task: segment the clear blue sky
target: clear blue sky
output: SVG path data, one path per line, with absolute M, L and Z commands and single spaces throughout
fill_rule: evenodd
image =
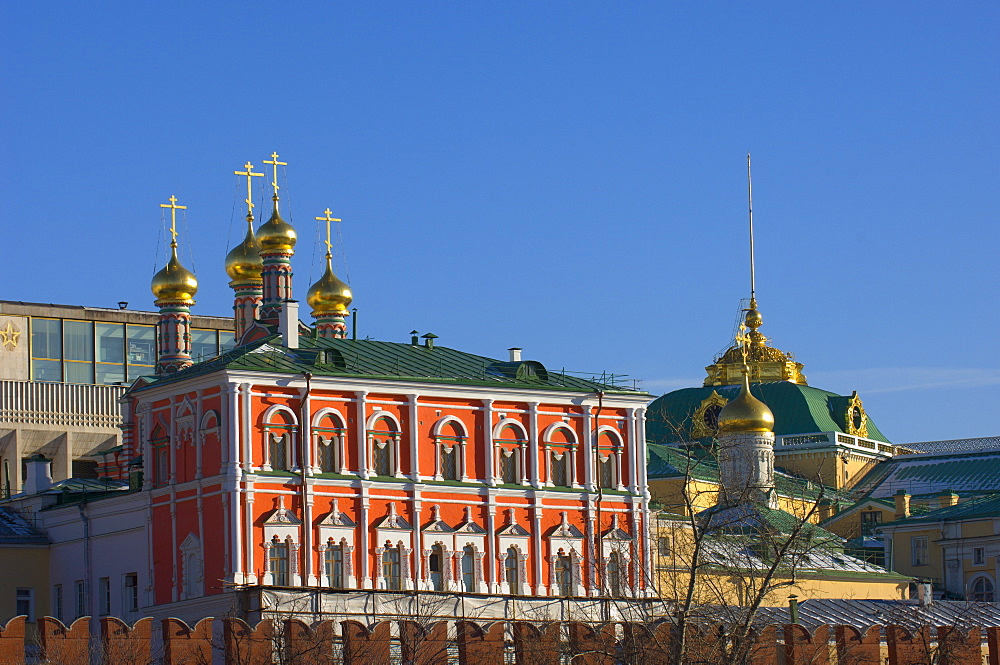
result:
M 232 303 L 221 261 L 242 232 L 241 191 L 232 170 L 277 151 L 288 164 L 285 202 L 301 237 L 294 263 L 298 296 L 319 274 L 318 229 L 312 219 L 328 206 L 343 220 L 343 236 L 361 335 L 405 342 L 411 329 L 439 334 L 441 344 L 496 357 L 515 345 L 550 368 L 630 374 L 653 393 L 702 382 L 704 366 L 728 343 L 741 298 L 748 296 L 744 153 L 753 152 L 761 330 L 804 363 L 811 385 L 841 392 L 858 390 L 880 428 L 896 442 L 1000 434 L 998 328 L 1000 2 L 717 3 L 713 2 L 4 3 L 0 107 L 5 299 L 153 309 L 147 281 L 164 259 L 160 205 L 173 193 L 188 207 L 182 257 L 202 282 L 196 313 L 228 315 Z

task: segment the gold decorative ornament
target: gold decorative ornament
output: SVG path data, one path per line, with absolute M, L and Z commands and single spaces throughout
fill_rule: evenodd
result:
M 702 401 L 696 409 L 692 417 L 691 434 L 691 439 L 698 439 L 715 436 L 718 432 L 718 419 L 721 412 L 729 401 L 713 390 L 711 394 Z
M 252 164 L 248 161 L 245 166 L 245 172 L 234 171 L 235 175 L 247 177 L 247 212 L 246 219 L 248 227 L 244 240 L 231 250 L 226 257 L 225 268 L 228 275 L 233 282 L 258 282 L 262 281 L 263 262 L 259 253 L 261 249 L 253 230 L 254 217 L 252 213 L 253 208 L 251 183 L 253 177 L 263 177 L 264 173 L 254 173 Z
M 325 255 L 326 263 L 325 271 L 321 278 L 311 286 L 307 294 L 307 303 L 312 307 L 314 316 L 324 314 L 346 312 L 353 299 L 350 287 L 336 276 L 333 271 L 332 260 L 331 222 L 341 222 L 341 219 L 332 218 L 332 211 L 327 207 L 323 217 L 316 217 L 315 221 L 326 221 L 326 238 L 325 243 L 327 250 Z
M 9 319 L 3 328 L 0 328 L 0 345 L 8 351 L 12 351 L 17 348 L 19 339 L 21 332 Z
M 272 198 L 274 206 L 270 219 L 257 230 L 257 240 L 261 247 L 262 251 L 292 251 L 298 238 L 294 228 L 282 219 L 279 212 L 278 182 L 277 169 L 278 165 L 287 165 L 287 163 L 278 161 L 276 152 L 271 154 L 272 160 L 264 160 L 263 163 L 273 165 L 273 179 L 271 184 L 274 192 Z
M 724 406 L 718 417 L 719 432 L 738 433 L 765 432 L 772 432 L 774 428 L 774 416 L 770 409 L 761 401 L 751 394 L 748 375 L 744 375 L 744 381 L 739 396 Z
M 182 266 L 177 256 L 177 249 L 176 210 L 186 210 L 186 206 L 175 205 L 178 199 L 171 195 L 169 204 L 160 204 L 160 208 L 171 208 L 171 257 L 168 261 L 166 266 L 154 275 L 151 284 L 151 290 L 158 302 L 177 301 L 192 305 L 198 288 L 198 283 L 193 273 Z
M 844 414 L 845 430 L 847 434 L 867 438 L 868 436 L 868 418 L 861 400 L 856 391 L 853 391 Z

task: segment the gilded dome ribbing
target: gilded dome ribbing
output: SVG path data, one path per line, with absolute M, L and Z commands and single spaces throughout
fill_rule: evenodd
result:
M 179 301 L 193 303 L 193 299 L 197 292 L 198 284 L 195 275 L 180 264 L 176 250 L 176 243 L 172 243 L 171 248 L 172 252 L 171 257 L 165 267 L 155 274 L 151 283 L 151 291 L 158 301 Z
M 761 401 L 751 394 L 748 379 L 744 374 L 744 384 L 737 398 L 726 404 L 718 415 L 718 427 L 720 432 L 739 433 L 764 432 L 772 432 L 774 428 L 774 416 L 770 409 Z
M 276 195 L 272 200 L 274 201 L 274 208 L 270 219 L 258 229 L 256 236 L 262 251 L 273 250 L 292 250 L 296 244 L 297 236 L 295 229 L 282 219 L 278 211 L 278 200 Z
M 331 258 L 328 253 L 326 257 L 327 263 L 325 271 L 321 278 L 311 286 L 307 294 L 307 301 L 313 310 L 313 316 L 332 313 L 345 312 L 352 301 L 353 297 L 349 286 L 337 277 L 333 271 Z
M 232 281 L 260 281 L 263 268 L 263 262 L 259 253 L 261 248 L 252 229 L 252 217 L 248 217 L 248 230 L 245 239 L 231 250 L 226 257 L 225 270 Z

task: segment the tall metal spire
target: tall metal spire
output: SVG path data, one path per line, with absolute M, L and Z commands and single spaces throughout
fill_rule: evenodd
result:
M 751 155 L 748 151 L 747 160 L 748 190 L 749 237 L 750 259 L 750 280 L 751 302 L 751 308 L 754 308 L 755 294 L 755 264 L 754 241 L 752 201 Z

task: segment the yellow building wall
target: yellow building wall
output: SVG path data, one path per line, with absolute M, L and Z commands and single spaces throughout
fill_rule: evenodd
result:
M 764 606 L 782 606 L 787 604 L 789 595 L 794 594 L 801 599 L 904 599 L 908 597 L 908 587 L 910 580 L 892 576 L 879 577 L 862 573 L 800 570 L 793 581 L 789 576 L 778 576 L 769 583 L 770 589 L 764 597 Z M 686 520 L 679 516 L 656 520 L 653 546 L 656 559 L 656 587 L 661 597 L 680 600 L 686 597 L 691 581 L 691 564 L 694 546 L 693 536 Z M 706 568 L 699 571 L 694 583 L 693 597 L 696 604 L 746 604 L 757 594 L 763 581 L 754 571 L 738 570 L 713 570 Z M 667 539 L 667 548 L 663 547 L 661 539 Z
M 932 580 L 939 583 L 943 583 L 942 574 L 943 568 L 942 551 L 935 541 L 941 538 L 940 528 L 924 528 L 926 529 L 898 530 L 893 533 L 892 540 L 892 569 L 904 575 Z M 913 540 L 917 537 L 926 537 L 928 545 L 928 565 L 914 565 L 912 557 L 913 551 Z
M 20 588 L 33 588 L 35 617 L 50 615 L 49 552 L 47 547 L 32 546 L 28 547 L 6 546 L 0 549 L 0 622 L 5 622 L 16 614 L 16 591 Z
M 838 519 L 838 515 L 823 524 L 823 528 L 828 530 L 846 539 L 851 539 L 860 536 L 862 532 L 862 513 L 880 512 L 882 517 L 882 523 L 887 523 L 895 520 L 895 513 L 893 509 L 887 507 L 883 508 L 878 508 L 873 506 L 844 515 Z
M 679 477 L 667 479 L 656 479 L 648 481 L 652 499 L 660 504 L 663 511 L 680 515 L 689 515 L 688 504 L 697 512 L 716 506 L 719 494 L 719 485 L 713 482 Z M 812 512 L 809 521 L 817 524 L 820 520 L 819 512 L 812 510 L 814 502 L 803 497 L 789 497 L 778 495 L 778 508 L 804 518 Z M 687 502 L 685 498 L 685 491 L 687 495 Z
M 878 463 L 879 459 L 843 450 L 831 450 L 819 452 L 791 453 L 776 452 L 775 465 L 790 472 L 838 489 L 850 488 Z

